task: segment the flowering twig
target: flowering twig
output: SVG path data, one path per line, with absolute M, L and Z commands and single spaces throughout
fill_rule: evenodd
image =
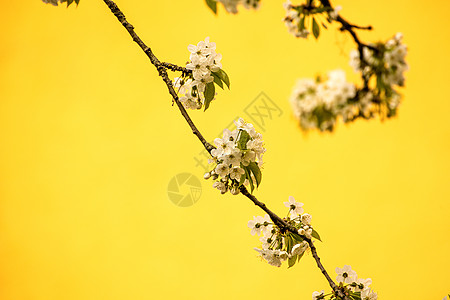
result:
M 143 42 L 135 32 L 133 27 L 126 19 L 122 12 L 112 0 L 103 0 L 127 31 L 133 39 L 140 47 L 149 58 L 151 63 L 155 66 L 166 85 L 170 94 L 177 105 L 181 113 L 194 133 L 209 153 L 216 148 L 207 142 L 206 141 L 189 116 L 179 99 L 168 76 L 166 69 L 176 71 L 189 72 L 187 69 L 170 63 L 160 62 L 149 47 Z M 258 200 L 255 196 L 248 192 L 245 186 L 241 184 L 240 188 L 240 192 L 268 214 L 274 223 L 278 225 L 282 229 L 290 231 L 293 233 L 298 234 L 298 229 L 291 226 L 284 220 L 274 213 L 263 203 Z M 349 299 L 338 287 L 331 278 L 321 263 L 315 247 L 311 239 L 305 236 L 301 236 L 309 245 L 312 254 L 319 268 L 329 283 L 335 294 L 342 299 Z
M 241 186 L 240 189 L 241 193 L 252 201 L 256 205 L 268 214 L 273 222 L 278 226 L 295 234 L 298 234 L 298 230 L 292 226 L 286 223 L 286 221 L 281 218 L 270 210 L 264 203 L 259 201 L 255 196 L 249 193 L 245 186 Z M 306 236 L 302 236 L 303 239 L 306 240 L 311 250 L 311 253 L 316 262 L 317 266 L 321 271 L 324 276 L 327 280 L 330 286 L 333 290 L 339 297 L 343 299 L 347 299 L 346 297 L 335 283 L 331 278 L 326 270 L 322 264 L 318 255 L 317 250 L 312 240 Z
M 116 4 L 116 3 L 110 0 L 103 0 L 110 9 L 112 13 L 116 16 L 119 21 L 128 32 L 133 39 L 150 59 L 151 63 L 155 66 L 158 71 L 159 76 L 161 76 L 167 87 L 170 94 L 177 105 L 181 113 L 190 127 L 192 131 L 198 138 L 208 152 L 215 148 L 209 143 L 205 139 L 195 125 L 187 113 L 181 102 L 180 102 L 176 92 L 173 87 L 171 80 L 169 78 L 166 69 L 170 67 L 165 63 L 161 63 L 158 59 L 153 53 L 151 49 L 145 44 L 135 32 L 133 26 L 127 21 L 125 16 Z M 174 65 L 170 64 L 170 66 L 176 66 Z

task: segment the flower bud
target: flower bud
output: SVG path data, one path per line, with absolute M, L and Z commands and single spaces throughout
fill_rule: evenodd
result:
M 238 188 L 237 187 L 233 187 L 230 192 L 232 193 L 230 194 L 237 195 L 240 193 L 240 192 Z

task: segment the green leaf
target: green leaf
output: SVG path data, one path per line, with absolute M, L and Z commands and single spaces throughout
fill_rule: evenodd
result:
M 248 148 L 246 148 L 247 143 L 250 139 L 250 135 L 244 130 L 240 130 L 239 133 L 239 138 L 237 144 L 237 148 L 241 150 L 245 150 Z
M 321 239 L 319 233 L 313 229 L 312 231 L 312 235 L 311 233 L 312 237 L 313 237 L 320 241 L 321 241 Z
M 290 248 L 292 243 L 291 242 L 291 238 L 288 233 L 285 236 L 285 238 L 284 243 L 286 247 L 286 250 L 289 254 L 289 248 Z
M 250 184 L 251 189 L 251 193 L 253 192 L 254 188 L 253 181 L 251 177 L 250 172 L 248 169 L 248 167 L 244 167 L 245 174 Z
M 68 7 L 75 1 L 73 0 L 60 0 L 61 3 L 67 2 L 67 7 Z M 78 4 L 76 1 L 77 5 L 78 5 Z M 79 0 L 78 1 L 79 3 Z
M 254 176 L 256 181 L 257 187 L 259 187 L 262 177 L 262 175 L 258 165 L 254 162 L 251 162 L 248 166 L 249 170 L 250 169 Z
M 377 74 L 376 77 L 377 75 L 377 80 L 376 85 L 377 83 L 377 88 L 381 91 L 385 89 L 385 86 L 383 81 L 382 78 L 381 74 Z
M 305 17 L 304 14 L 300 20 L 299 25 L 299 31 L 301 31 L 305 29 Z
M 314 9 L 314 13 L 317 14 L 322 13 L 326 11 L 329 11 L 329 8 L 327 7 L 319 7 Z
M 217 14 L 217 2 L 213 0 L 206 0 L 206 3 L 211 10 L 212 10 L 214 14 Z
M 288 260 L 288 268 L 290 268 L 295 265 L 297 259 L 297 255 L 295 255 L 291 257 Z
M 296 256 L 298 256 L 298 263 L 303 256 L 306 251 L 302 253 Z
M 350 297 L 355 300 L 361 300 L 361 292 L 350 292 Z
M 230 82 L 229 78 L 227 74 L 223 69 L 219 69 L 219 71 L 217 71 L 217 73 L 223 82 L 227 85 L 228 89 L 230 88 Z
M 246 178 L 246 174 L 244 174 L 246 173 L 242 174 L 239 182 L 239 186 L 241 186 L 244 182 Z M 243 165 L 241 163 L 241 168 L 243 168 L 245 170 Z
M 315 19 L 314 17 L 312 20 L 312 28 L 313 34 L 316 39 L 319 37 L 320 33 L 320 28 Z
M 219 75 L 214 72 L 211 72 L 212 76 L 213 74 L 214 79 L 214 83 L 215 83 L 220 87 L 223 89 L 223 84 L 221 79 Z
M 291 233 L 291 234 L 296 242 L 296 243 L 300 243 L 305 240 L 298 234 L 296 233 Z
M 205 107 L 204 111 L 206 111 L 208 108 L 215 95 L 215 87 L 213 82 L 210 82 L 206 84 L 204 95 L 205 97 Z

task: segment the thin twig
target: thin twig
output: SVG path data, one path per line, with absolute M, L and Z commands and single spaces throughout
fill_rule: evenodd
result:
M 151 49 L 145 44 L 135 32 L 133 26 L 127 21 L 125 16 L 116 4 L 116 3 L 110 0 L 103 0 L 110 9 L 112 13 L 116 16 L 119 21 L 128 32 L 132 38 L 139 46 L 149 58 L 152 64 L 157 68 L 159 76 L 161 76 L 167 87 L 170 94 L 177 105 L 181 113 L 187 122 L 191 129 L 194 135 L 196 135 L 208 152 L 215 148 L 206 141 L 189 116 L 182 104 L 179 100 L 178 96 L 174 89 L 171 81 L 168 76 L 166 69 L 166 66 L 163 65 L 153 53 Z
M 193 132 L 204 146 L 206 150 L 210 153 L 215 147 L 207 142 L 206 141 L 189 116 L 179 99 L 167 74 L 166 68 L 175 71 L 179 71 L 186 72 L 186 69 L 169 63 L 161 63 L 149 47 L 145 45 L 145 44 L 134 31 L 134 27 L 128 22 L 122 12 L 112 0 L 103 0 L 120 22 L 125 28 L 133 39 L 134 42 L 136 42 L 149 58 L 151 62 L 157 69 L 159 74 L 165 83 L 168 89 L 170 94 L 177 105 L 181 113 L 189 125 Z M 240 188 L 240 192 L 268 214 L 274 223 L 278 225 L 281 228 L 292 232 L 298 234 L 297 229 L 291 226 L 284 220 L 271 211 L 266 205 L 258 200 L 254 195 L 250 194 L 243 184 Z M 343 293 L 338 288 L 321 263 L 315 247 L 311 239 L 307 238 L 306 236 L 302 236 L 308 243 L 311 249 L 312 254 L 319 268 L 329 283 L 334 292 L 343 299 L 347 299 Z

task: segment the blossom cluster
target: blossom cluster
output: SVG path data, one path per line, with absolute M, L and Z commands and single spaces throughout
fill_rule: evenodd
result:
M 309 248 L 309 244 L 307 240 L 311 240 L 313 237 L 320 240 L 318 233 L 313 228 L 311 224 L 311 215 L 303 211 L 303 203 L 298 202 L 291 196 L 287 202 L 284 202 L 285 206 L 289 209 L 288 216 L 284 219 L 288 225 L 296 229 L 296 234 L 290 231 L 282 230 L 275 224 L 271 220 L 268 214 L 263 217 L 257 216 L 248 222 L 248 226 L 251 230 L 252 235 L 256 234 L 261 235 L 260 240 L 262 243 L 261 249 L 255 248 L 261 257 L 273 266 L 280 267 L 284 261 L 288 261 L 288 267 L 292 267 L 297 261 L 299 261 L 305 252 Z
M 383 83 L 387 85 L 392 85 L 403 86 L 405 79 L 403 74 L 408 68 L 405 58 L 407 53 L 407 49 L 406 45 L 402 44 L 403 35 L 401 33 L 397 33 L 393 38 L 389 39 L 386 43 L 372 44 L 372 48 L 364 47 L 363 56 L 366 63 L 361 63 L 358 50 L 353 50 L 350 54 L 351 59 L 350 64 L 356 72 L 361 72 L 365 75 L 370 75 L 379 73 L 382 77 Z
M 338 6 L 334 9 L 329 6 L 325 6 L 319 1 L 312 0 L 305 4 L 299 5 L 294 5 L 288 0 L 283 4 L 286 14 L 283 20 L 288 30 L 288 32 L 296 37 L 307 38 L 311 32 L 308 29 L 309 24 L 311 24 L 310 28 L 316 40 L 320 34 L 320 28 L 319 23 L 314 16 L 324 14 L 326 19 L 330 23 L 338 18 L 338 14 L 342 7 Z M 325 25 L 322 26 L 326 29 Z
M 315 80 L 309 79 L 302 79 L 298 80 L 292 92 L 290 99 L 294 114 L 299 121 L 301 128 L 305 130 L 317 128 L 322 131 L 332 131 L 340 118 L 344 122 L 351 122 L 358 118 L 370 119 L 378 115 L 389 118 L 395 116 L 401 98 L 396 89 L 404 85 L 404 72 L 409 69 L 405 59 L 407 47 L 401 43 L 402 35 L 397 34 L 385 43 L 380 43 L 363 46 L 363 60 L 360 59 L 360 53 L 357 49 L 350 53 L 350 64 L 356 71 L 361 73 L 364 84 L 362 88 L 357 88 L 354 84 L 347 82 L 343 70 L 330 71 L 325 79 L 319 77 Z
M 252 124 L 246 122 L 241 118 L 234 122 L 238 129 L 231 131 L 225 128 L 222 138 L 216 138 L 214 141 L 216 148 L 211 151 L 212 158 L 209 163 L 214 163 L 214 169 L 204 175 L 205 180 L 211 178 L 215 180 L 213 187 L 218 189 L 223 194 L 229 191 L 234 195 L 239 194 L 239 188 L 243 185 L 245 186 L 250 185 L 252 192 L 255 184 L 259 186 L 262 177 L 260 168 L 263 162 L 262 157 L 266 150 L 263 146 L 262 135 L 256 131 Z
M 371 285 L 372 281 L 370 278 L 365 279 L 361 278 L 358 278 L 357 273 L 348 265 L 346 265 L 342 268 L 336 268 L 335 270 L 337 274 L 336 280 L 340 287 L 341 287 L 345 290 L 344 293 L 349 295 L 352 299 L 371 300 L 377 300 L 377 293 L 372 290 L 369 286 Z M 322 291 L 318 292 L 318 291 L 313 292 L 312 297 L 313 300 L 325 299 L 328 296 L 332 297 L 332 293 L 326 295 L 323 289 Z
M 301 15 L 296 6 L 293 6 L 290 1 L 286 1 L 283 5 L 283 6 L 286 11 L 286 15 L 284 19 L 283 20 L 285 24 L 288 29 L 288 32 L 296 37 L 307 38 L 310 33 L 310 31 L 306 29 L 305 24 L 305 18 L 300 16 Z
M 212 0 L 214 1 L 222 3 L 228 13 L 231 13 L 236 14 L 238 11 L 237 7 L 240 3 L 242 5 L 247 9 L 258 9 L 260 5 L 260 0 Z
M 336 70 L 328 73 L 326 80 L 319 78 L 315 80 L 311 79 L 299 79 L 294 88 L 290 98 L 291 105 L 295 116 L 299 121 L 302 129 L 306 130 L 314 128 L 321 130 L 332 130 L 337 120 L 338 116 L 348 117 L 354 111 L 352 100 L 356 94 L 356 90 L 355 85 L 346 81 L 346 77 L 344 71 L 340 70 Z
M 189 45 L 188 49 L 190 53 L 190 59 L 185 68 L 191 72 L 182 74 L 183 75 L 174 79 L 174 86 L 180 96 L 179 99 L 185 108 L 190 109 L 200 109 L 204 106 L 206 110 L 215 96 L 215 91 L 214 82 L 222 88 L 224 82 L 229 88 L 229 80 L 227 75 L 222 69 L 221 59 L 222 55 L 216 52 L 216 44 L 210 41 L 208 36 L 204 41 L 200 41 L 197 45 Z
M 365 100 L 360 105 L 364 115 L 369 116 L 373 116 L 378 108 L 377 102 L 385 106 L 388 117 L 395 115 L 400 102 L 400 96 L 396 89 L 397 86 L 402 87 L 405 81 L 404 72 L 408 70 L 408 66 L 405 60 L 407 49 L 406 45 L 402 44 L 403 34 L 397 33 L 394 37 L 390 39 L 385 43 L 372 44 L 363 48 L 363 60 L 360 59 L 360 54 L 358 50 L 353 50 L 350 54 L 350 64 L 356 72 L 361 72 L 363 77 L 368 82 L 373 78 L 371 87 L 364 94 Z

